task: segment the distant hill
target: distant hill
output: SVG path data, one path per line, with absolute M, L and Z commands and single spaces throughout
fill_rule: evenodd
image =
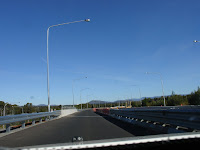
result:
M 38 104 L 40 105 L 35 105 L 33 106 L 39 107 L 46 106 L 47 107 L 49 105 L 43 104 Z M 60 106 L 58 105 L 52 104 L 51 106 Z
M 99 104 L 112 103 L 120 103 L 118 102 L 123 103 L 127 101 L 138 101 L 142 100 L 146 98 L 152 98 L 150 99 L 159 98 L 162 96 L 154 96 L 152 97 L 142 97 L 141 99 L 139 98 L 128 99 L 122 100 L 118 100 L 110 102 L 109 101 L 95 100 L 90 101 L 89 104 L 98 104 L 101 103 Z M 170 96 L 172 95 L 165 95 L 165 97 Z M 186 94 L 179 94 L 182 95 L 188 95 Z
M 33 105 L 36 106 L 48 106 L 45 104 L 40 104 L 38 105 Z
M 118 102 L 123 103 L 126 101 L 136 101 L 134 100 L 130 100 L 126 99 L 128 100 L 117 100 L 113 102 L 107 101 L 97 100 L 93 100 L 88 103 L 91 104 L 99 104 L 112 103 L 120 103 Z
M 88 103 L 90 104 L 102 104 L 109 103 L 109 102 L 98 100 L 93 100 Z

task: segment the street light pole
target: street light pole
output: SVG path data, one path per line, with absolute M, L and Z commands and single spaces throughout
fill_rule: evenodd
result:
M 50 99 L 49 84 L 49 54 L 48 50 L 49 40 L 49 29 L 53 27 L 64 25 L 69 24 L 81 22 L 85 22 L 83 21 L 88 22 L 90 21 L 90 19 L 86 19 L 84 20 L 77 21 L 65 23 L 54 25 L 48 27 L 47 32 L 47 86 L 48 100 L 48 112 L 50 112 Z
M 3 116 L 6 116 L 6 105 L 9 103 L 5 103 L 4 107 Z
M 80 93 L 80 97 L 81 109 L 82 111 L 82 104 L 81 95 L 82 91 L 89 89 L 90 88 L 83 88 L 85 89 L 81 89 Z
M 87 110 L 88 108 L 88 96 L 94 95 L 92 94 L 88 95 L 87 96 Z
M 164 93 L 163 81 L 161 73 L 154 72 L 152 73 L 150 72 L 146 72 L 146 74 L 156 74 L 160 76 L 161 83 L 163 96 L 164 102 L 164 106 L 166 106 L 165 98 Z
M 78 79 L 74 79 L 72 82 L 72 89 L 73 101 L 73 108 L 74 106 L 74 83 L 75 81 L 83 79 L 84 78 L 80 78 Z M 88 77 L 83 77 L 86 78 Z
M 137 86 L 139 88 L 139 92 L 140 96 L 141 106 L 142 106 L 141 93 L 140 86 L 138 85 L 130 85 L 133 86 Z

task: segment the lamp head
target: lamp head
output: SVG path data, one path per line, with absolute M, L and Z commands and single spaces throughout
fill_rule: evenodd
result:
M 90 22 L 90 19 L 85 19 L 86 22 Z

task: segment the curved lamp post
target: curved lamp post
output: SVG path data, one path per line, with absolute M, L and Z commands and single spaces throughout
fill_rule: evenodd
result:
M 82 111 L 82 101 L 81 97 L 82 91 L 89 89 L 90 88 L 83 88 L 85 89 L 81 89 L 80 92 L 80 97 L 81 109 Z
M 73 108 L 74 106 L 74 82 L 79 80 L 87 78 L 88 77 L 83 77 L 85 78 L 74 79 L 72 82 L 72 89 L 73 101 Z
M 86 19 L 84 20 L 77 21 L 71 22 L 63 23 L 55 25 L 52 25 L 48 27 L 47 32 L 47 86 L 48 100 L 48 112 L 50 112 L 50 101 L 49 86 L 49 57 L 48 50 L 49 36 L 49 29 L 53 27 L 64 25 L 69 24 L 81 22 L 89 22 L 90 20 L 91 19 Z
M 160 76 L 161 83 L 163 96 L 164 102 L 164 106 L 166 106 L 165 98 L 164 94 L 163 81 L 161 73 L 155 72 L 146 72 L 146 74 L 156 74 Z

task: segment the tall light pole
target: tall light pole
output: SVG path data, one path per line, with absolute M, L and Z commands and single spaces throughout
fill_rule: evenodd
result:
M 6 107 L 8 104 L 9 103 L 5 103 L 4 107 L 3 116 L 6 116 Z
M 92 94 L 88 95 L 87 96 L 87 110 L 88 108 L 88 96 L 94 95 Z
M 137 86 L 139 89 L 139 93 L 140 95 L 141 107 L 142 105 L 141 93 L 140 86 L 138 85 L 130 85 L 133 86 Z
M 83 88 L 85 89 L 81 89 L 80 92 L 80 98 L 81 108 L 82 110 L 82 102 L 81 97 L 82 91 L 89 89 L 90 88 Z
M 74 106 L 74 82 L 78 80 L 80 80 L 88 77 L 83 77 L 85 78 L 74 79 L 72 82 L 72 89 L 73 101 L 73 108 Z
M 161 83 L 163 96 L 164 102 L 164 106 L 166 106 L 165 98 L 164 94 L 163 81 L 161 73 L 155 72 L 146 72 L 146 74 L 156 74 L 160 76 Z
M 52 25 L 48 27 L 47 32 L 47 86 L 48 100 L 48 110 L 50 113 L 50 100 L 49 85 L 49 57 L 48 50 L 49 36 L 49 29 L 53 27 L 64 25 L 69 24 L 81 22 L 89 22 L 90 20 L 91 19 L 86 19 L 84 20 L 77 21 L 71 22 L 63 23 L 55 25 Z

